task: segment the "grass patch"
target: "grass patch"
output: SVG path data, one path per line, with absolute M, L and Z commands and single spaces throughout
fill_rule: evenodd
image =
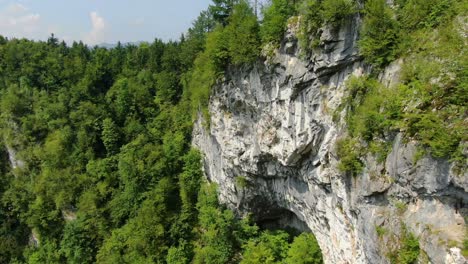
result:
M 418 258 L 420 254 L 420 250 L 419 241 L 416 236 L 412 233 L 408 231 L 406 226 L 402 224 L 402 231 L 400 235 L 399 242 L 399 248 L 390 252 L 388 255 L 391 263 L 400 264 L 411 264 L 415 263 Z
M 380 239 L 388 233 L 388 230 L 385 228 L 381 226 L 375 226 L 375 229 L 377 234 Z
M 396 207 L 397 211 L 398 214 L 401 215 L 407 210 L 407 204 L 405 202 L 399 201 L 397 201 L 399 200 L 395 201 L 394 206 Z
M 249 186 L 249 182 L 245 176 L 237 176 L 235 179 L 235 186 L 240 189 L 244 189 L 248 187 Z
M 468 231 L 466 232 L 465 233 L 465 237 L 463 241 L 463 244 L 462 253 L 465 258 L 468 258 Z

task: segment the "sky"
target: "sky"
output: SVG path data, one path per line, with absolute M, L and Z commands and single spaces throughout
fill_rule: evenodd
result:
M 10 38 L 25 38 L 37 40 L 46 40 L 53 32 L 56 37 L 69 43 L 80 40 L 91 45 L 106 43 L 148 41 L 153 41 L 156 37 L 165 40 L 177 40 L 191 25 L 201 11 L 206 9 L 212 0 L 94 0 L 0 0 L 0 35 Z

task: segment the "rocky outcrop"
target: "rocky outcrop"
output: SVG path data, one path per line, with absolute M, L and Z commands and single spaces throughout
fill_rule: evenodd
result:
M 204 169 L 209 180 L 218 183 L 220 200 L 242 215 L 252 211 L 260 225 L 291 225 L 314 233 L 322 250 L 326 263 L 389 263 L 387 256 L 400 243 L 402 230 L 406 228 L 418 237 L 422 251 L 421 262 L 425 258 L 433 263 L 465 263 L 464 258 L 454 244 L 463 240 L 466 231 L 465 222 L 468 211 L 468 175 L 458 173 L 448 161 L 424 157 L 415 162 L 415 142 L 405 142 L 400 134 L 394 137 L 393 149 L 384 163 L 379 163 L 370 154 L 366 159 L 364 172 L 356 177 L 347 176 L 337 169 L 338 162 L 335 150 L 336 140 L 345 135 L 344 127 L 332 121 L 332 116 L 345 94 L 344 82 L 352 75 L 361 75 L 369 72 L 358 55 L 357 44 L 359 17 L 353 17 L 338 30 L 324 29 L 321 38 L 322 45 L 308 59 L 301 59 L 296 39 L 290 30 L 273 60 L 247 68 L 233 68 L 228 70 L 224 80 L 213 87 L 209 107 L 211 120 L 209 128 L 204 127 L 202 117 L 198 120 L 193 133 L 193 143 L 204 153 Z M 386 70 L 381 77 L 382 83 L 391 86 L 398 82 L 399 61 Z M 240 186 L 235 182 L 238 177 L 244 178 L 248 183 Z
M 24 161 L 17 158 L 17 153 L 15 149 L 9 146 L 6 146 L 7 151 L 10 164 L 11 168 L 13 169 L 20 168 L 20 169 L 24 167 Z

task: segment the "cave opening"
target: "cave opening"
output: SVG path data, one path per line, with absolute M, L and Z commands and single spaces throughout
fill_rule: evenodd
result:
M 283 230 L 293 236 L 296 236 L 304 232 L 308 233 L 312 233 L 311 229 L 307 225 L 307 224 L 294 213 L 286 209 L 282 208 L 280 209 L 271 210 L 266 214 L 262 215 L 256 222 L 260 229 L 273 231 L 278 230 Z

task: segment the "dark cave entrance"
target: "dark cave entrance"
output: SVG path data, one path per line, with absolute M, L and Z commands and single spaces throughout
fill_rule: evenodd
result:
M 295 236 L 303 232 L 312 233 L 312 232 L 305 222 L 302 220 L 294 213 L 289 210 L 283 208 L 279 208 L 281 209 L 270 210 L 265 214 L 260 215 L 256 222 L 259 227 L 263 230 L 277 230 L 279 229 L 284 230 L 290 234 Z

